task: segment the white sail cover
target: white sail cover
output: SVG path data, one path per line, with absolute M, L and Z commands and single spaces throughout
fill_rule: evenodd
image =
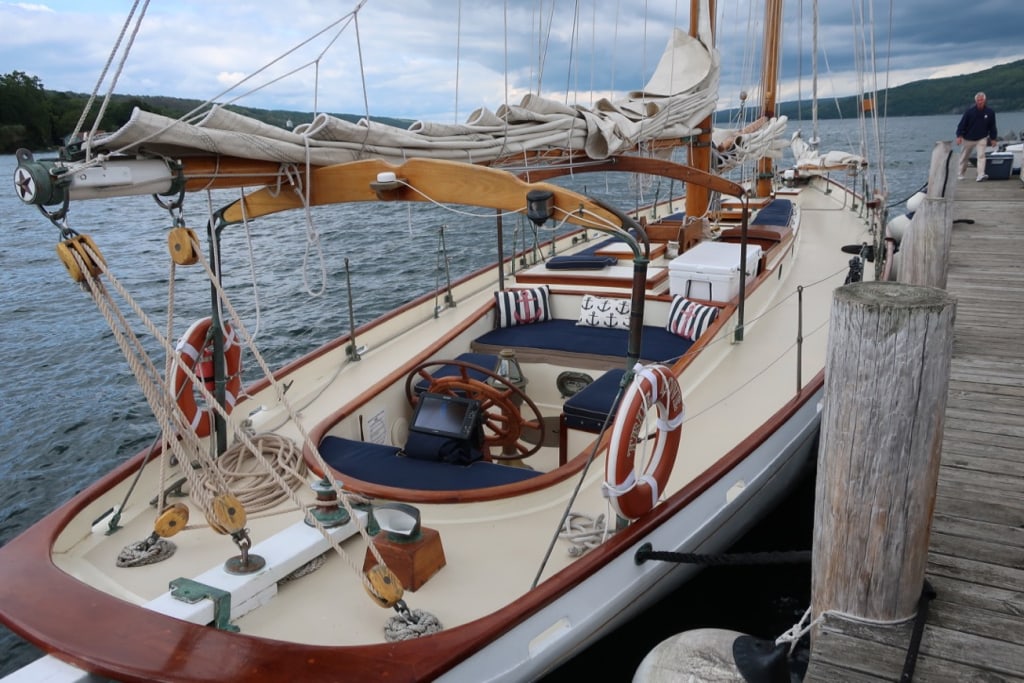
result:
M 325 114 L 318 114 L 312 122 L 287 131 L 216 106 L 196 125 L 135 109 L 129 122 L 118 130 L 93 141 L 92 147 L 114 153 L 178 156 L 212 154 L 285 163 L 328 165 L 375 157 L 397 164 L 413 156 L 481 163 L 537 151 L 557 149 L 585 152 L 592 159 L 604 159 L 648 142 L 685 137 L 699 133 L 699 123 L 714 112 L 718 97 L 719 57 L 717 51 L 676 28 L 654 74 L 645 87 L 620 100 L 601 99 L 591 108 L 561 103 L 529 94 L 517 105 L 504 105 L 496 111 L 478 109 L 462 124 L 415 123 L 406 129 L 365 120 L 354 123 Z
M 796 131 L 793 135 L 790 144 L 794 157 L 796 169 L 809 173 L 846 168 L 855 168 L 866 165 L 866 159 L 858 155 L 837 150 L 828 151 L 824 155 L 809 145 L 802 137 L 800 131 Z
M 765 157 L 780 161 L 789 143 L 781 138 L 788 121 L 786 116 L 762 118 L 741 129 L 715 129 L 712 134 L 712 141 L 714 150 L 715 168 L 719 173 L 724 173 L 735 168 L 748 161 Z

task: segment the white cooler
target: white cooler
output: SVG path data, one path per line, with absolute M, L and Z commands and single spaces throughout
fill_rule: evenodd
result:
M 669 265 L 670 283 L 670 294 L 696 299 L 704 299 L 722 302 L 727 302 L 738 295 L 740 282 L 739 277 L 740 268 L 741 244 L 734 243 L 706 241 L 700 243 L 672 260 Z M 747 245 L 747 282 L 749 283 L 757 272 L 762 250 L 760 245 Z

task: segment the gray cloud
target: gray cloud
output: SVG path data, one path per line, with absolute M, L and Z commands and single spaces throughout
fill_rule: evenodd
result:
M 592 99 L 643 86 L 656 64 L 674 24 L 687 29 L 689 0 L 630 2 L 623 0 L 545 3 L 510 0 L 369 2 L 359 14 L 360 54 L 351 22 L 316 63 L 339 26 L 238 89 L 241 93 L 297 68 L 289 79 L 265 87 L 244 102 L 257 107 L 355 112 L 438 120 L 462 119 L 477 106 L 497 107 L 541 86 L 545 94 L 579 91 L 570 101 L 588 104 Z M 157 94 L 202 99 L 216 97 L 230 85 L 263 66 L 336 18 L 349 6 L 303 0 L 255 0 L 245 3 L 180 0 L 173 3 L 153 3 L 115 91 L 130 94 Z M 888 85 L 939 75 L 965 73 L 1024 57 L 1019 35 L 1024 9 L 1018 0 L 980 0 L 967 7 L 952 0 L 902 0 L 892 3 L 860 1 L 854 10 L 875 27 L 874 36 L 854 30 L 851 2 L 821 2 L 819 65 L 822 97 L 857 93 L 859 80 L 853 45 L 861 45 L 860 62 L 890 70 Z M 55 0 L 48 3 L 0 3 L 0 22 L 6 29 L 0 48 L 0 73 L 20 70 L 39 77 L 47 88 L 91 92 L 120 27 L 125 3 Z M 760 24 L 748 29 L 749 6 L 719 0 L 717 23 L 722 62 L 721 106 L 736 104 L 740 90 L 755 92 L 759 69 L 752 47 L 762 41 Z M 808 81 L 811 71 L 811 0 L 786 0 L 780 97 L 810 96 L 809 83 L 797 88 L 798 74 Z

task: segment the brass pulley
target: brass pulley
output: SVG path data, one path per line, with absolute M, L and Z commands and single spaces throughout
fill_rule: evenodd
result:
M 400 602 L 404 593 L 404 589 L 398 577 L 385 565 L 377 564 L 365 572 L 364 588 L 373 600 L 379 605 L 386 608 L 394 606 Z
M 163 538 L 168 538 L 176 534 L 187 526 L 189 518 L 189 509 L 184 503 L 178 502 L 164 509 L 154 523 L 154 534 Z
M 244 529 L 246 521 L 246 515 L 243 505 L 235 496 L 228 494 L 222 494 L 213 499 L 210 511 L 207 515 L 207 521 L 214 530 L 222 534 L 236 534 Z
M 56 244 L 57 253 L 72 279 L 76 282 L 84 282 L 85 274 L 79 264 L 76 256 L 81 259 L 91 277 L 96 277 L 102 270 L 101 264 L 105 262 L 99 249 L 91 237 L 85 234 L 78 234 Z
M 187 266 L 197 263 L 201 255 L 197 247 L 198 242 L 195 230 L 179 225 L 172 228 L 168 234 L 168 247 L 172 260 L 178 265 Z

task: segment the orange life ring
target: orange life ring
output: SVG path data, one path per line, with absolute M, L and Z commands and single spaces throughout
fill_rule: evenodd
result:
M 606 466 L 604 491 L 619 515 L 627 519 L 637 519 L 651 510 L 658 501 L 671 473 L 679 444 L 684 408 L 678 380 L 668 367 L 656 364 L 648 366 L 636 366 L 634 379 L 623 395 L 612 429 Z M 657 410 L 657 429 L 646 465 L 642 472 L 637 473 L 635 453 L 642 429 L 646 433 L 649 409 L 653 405 Z
M 193 323 L 178 342 L 175 350 L 181 363 L 177 363 L 172 385 L 172 392 L 177 398 L 177 405 L 195 433 L 202 438 L 211 432 L 210 410 L 199 408 L 192 381 L 181 365 L 192 368 L 196 377 L 204 382 L 208 390 L 213 391 L 212 339 L 209 334 L 212 323 L 210 316 Z M 241 388 L 241 348 L 230 325 L 224 322 L 224 350 L 227 381 L 225 389 L 225 412 L 231 413 Z

